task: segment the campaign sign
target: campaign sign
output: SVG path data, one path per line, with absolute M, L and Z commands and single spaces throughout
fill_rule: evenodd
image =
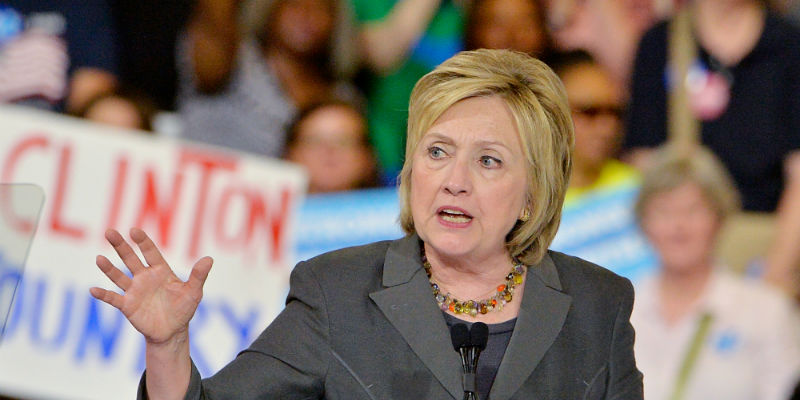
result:
M 144 341 L 118 310 L 90 297 L 89 287 L 98 286 L 118 290 L 95 266 L 95 256 L 102 253 L 119 266 L 123 265 L 104 238 L 105 229 L 116 228 L 127 237 L 129 227 L 141 227 L 152 237 L 180 278 L 186 279 L 194 262 L 207 254 L 215 260 L 206 284 L 203 299 L 190 326 L 192 358 L 204 376 L 212 374 L 248 345 L 282 309 L 290 271 L 296 258 L 291 247 L 297 208 L 303 199 L 306 180 L 304 172 L 294 165 L 119 129 L 103 127 L 68 117 L 5 105 L 0 108 L 0 183 L 32 183 L 44 189 L 45 202 L 22 278 L 11 262 L 0 263 L 0 297 L 16 286 L 16 294 L 0 345 L 0 393 L 24 398 L 89 399 L 129 398 L 134 395 L 144 364 Z M 1 218 L 16 217 L 5 210 Z

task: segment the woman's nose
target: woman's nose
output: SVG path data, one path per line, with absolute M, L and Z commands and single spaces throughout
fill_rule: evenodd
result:
M 450 194 L 455 195 L 468 194 L 472 188 L 472 179 L 469 168 L 469 160 L 465 159 L 455 159 L 448 169 L 444 186 L 444 190 Z

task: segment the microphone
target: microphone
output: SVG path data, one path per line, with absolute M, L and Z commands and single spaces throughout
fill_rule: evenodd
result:
M 454 350 L 458 352 L 461 358 L 463 375 L 462 380 L 464 391 L 464 400 L 480 400 L 477 393 L 476 376 L 478 359 L 481 351 L 485 350 L 488 340 L 488 326 L 481 322 L 476 322 L 468 329 L 465 324 L 460 323 L 456 324 L 451 327 L 451 338 Z
M 459 352 L 461 348 L 468 346 L 470 338 L 469 330 L 465 324 L 461 323 L 457 323 L 451 327 L 450 331 L 451 335 L 451 340 L 455 351 Z

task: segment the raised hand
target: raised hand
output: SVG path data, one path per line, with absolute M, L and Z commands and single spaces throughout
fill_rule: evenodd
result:
M 212 265 L 212 258 L 204 257 L 197 261 L 193 267 L 189 279 L 185 282 L 176 276 L 150 238 L 141 229 L 133 228 L 130 232 L 130 236 L 139 248 L 147 264 L 143 263 L 125 239 L 116 230 L 110 229 L 104 235 L 132 274 L 132 279 L 118 269 L 104 256 L 98 255 L 96 261 L 97 266 L 116 286 L 123 290 L 124 295 L 96 287 L 90 289 L 92 296 L 119 309 L 136 329 L 144 335 L 149 344 L 162 344 L 187 333 L 189 323 L 202 297 L 202 288 Z

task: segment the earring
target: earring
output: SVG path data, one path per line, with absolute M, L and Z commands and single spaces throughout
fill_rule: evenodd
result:
M 519 220 L 523 222 L 523 223 L 528 221 L 530 218 L 530 212 L 528 208 L 526 208 L 528 207 L 524 208 L 521 216 L 520 216 Z

